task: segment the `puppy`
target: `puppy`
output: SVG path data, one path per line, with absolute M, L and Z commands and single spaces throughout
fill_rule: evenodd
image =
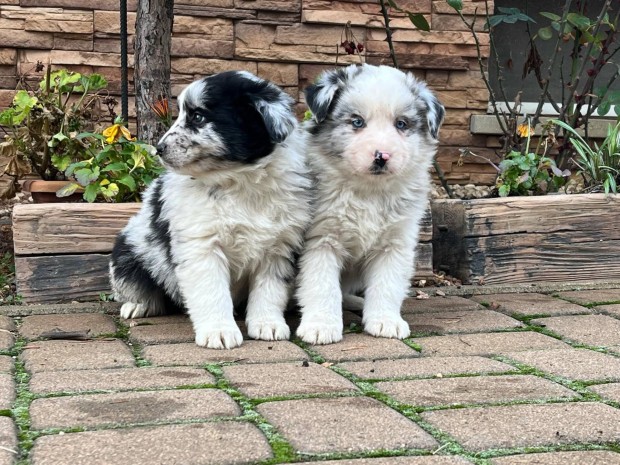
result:
M 355 65 L 323 73 L 316 83 L 306 90 L 306 100 L 314 116 L 308 127 L 308 162 L 318 181 L 314 218 L 306 236 L 306 243 L 300 261 L 297 296 L 302 312 L 302 319 L 296 334 L 304 341 L 314 344 L 332 343 L 342 339 L 343 323 L 342 316 L 343 294 L 345 307 L 362 310 L 364 330 L 371 335 L 392 338 L 405 338 L 410 334 L 409 327 L 400 315 L 401 304 L 407 295 L 414 269 L 414 259 L 420 221 L 426 209 L 431 182 L 429 171 L 437 146 L 438 131 L 444 117 L 444 108 L 426 86 L 412 75 L 386 66 Z
M 288 339 L 290 332 L 283 316 L 290 294 L 290 285 L 294 275 L 294 256 L 299 252 L 309 217 L 309 189 L 311 185 L 303 156 L 303 132 L 298 128 L 292 108 L 293 100 L 276 86 L 246 72 L 225 72 L 192 83 L 178 96 L 179 117 L 158 143 L 157 152 L 167 172 L 151 184 L 143 197 L 143 207 L 118 236 L 112 255 L 110 267 L 111 283 L 117 300 L 122 301 L 121 316 L 127 318 L 153 316 L 186 309 L 192 322 L 197 345 L 213 348 L 231 348 L 242 344 L 242 335 L 233 318 L 233 306 L 247 302 L 247 333 L 252 338 L 268 340 Z

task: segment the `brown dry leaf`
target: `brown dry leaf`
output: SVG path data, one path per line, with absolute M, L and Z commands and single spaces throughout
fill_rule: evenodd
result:
M 425 299 L 429 299 L 430 295 L 422 291 L 417 290 L 416 293 L 416 299 L 420 299 L 421 300 Z
M 437 290 L 436 293 L 437 296 L 442 296 L 442 297 L 446 296 L 445 292 L 441 291 L 442 290 Z
M 367 346 L 363 345 L 358 345 L 360 346 L 355 346 L 347 348 L 344 348 L 340 350 L 342 351 L 349 351 L 363 349 L 367 348 Z
M 324 367 L 329 367 L 335 364 L 330 362 L 329 362 L 325 362 L 320 365 Z

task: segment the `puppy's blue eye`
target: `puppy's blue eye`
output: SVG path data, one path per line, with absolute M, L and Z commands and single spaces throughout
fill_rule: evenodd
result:
M 397 120 L 395 126 L 397 129 L 402 130 L 406 129 L 407 127 L 408 126 L 406 121 L 401 119 L 402 120 Z
M 203 115 L 199 113 L 195 113 L 193 117 L 192 118 L 192 122 L 199 125 L 205 123 L 206 119 L 207 118 Z
M 358 129 L 363 127 L 365 123 L 363 119 L 361 118 L 355 118 L 353 119 L 352 119 L 351 123 L 354 128 Z

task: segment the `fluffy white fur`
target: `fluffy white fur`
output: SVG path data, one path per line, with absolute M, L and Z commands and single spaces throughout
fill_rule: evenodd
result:
M 274 120 L 266 124 L 273 139 L 285 141 L 276 144 L 270 154 L 249 163 L 232 160 L 225 154 L 229 141 L 218 132 L 217 122 L 206 121 L 196 130 L 188 129 L 194 111 L 210 101 L 209 92 L 216 92 L 207 79 L 190 85 L 179 97 L 179 118 L 161 141 L 158 151 L 169 171 L 154 183 L 145 194 L 143 207 L 122 232 L 110 268 L 112 285 L 117 299 L 124 302 L 121 311 L 122 318 L 135 318 L 166 313 L 165 299 L 187 309 L 194 328 L 196 344 L 212 348 L 232 348 L 242 344 L 242 333 L 234 321 L 233 307 L 247 301 L 247 329 L 249 337 L 268 340 L 288 339 L 290 332 L 283 315 L 290 296 L 295 252 L 299 251 L 309 218 L 309 181 L 303 155 L 303 132 L 297 128 L 290 106 L 290 98 L 269 83 L 267 90 L 277 98 L 263 99 L 260 94 L 251 98 L 252 104 L 264 119 L 273 116 Z M 143 275 L 145 270 L 157 285 L 157 292 Z M 237 73 L 236 79 L 251 79 L 243 73 Z M 135 260 L 140 268 L 132 268 L 131 260 Z M 252 76 L 255 83 L 266 83 Z M 227 95 L 219 95 L 217 99 L 226 99 Z M 236 137 L 248 137 L 242 132 Z
M 363 329 L 371 335 L 392 338 L 406 338 L 410 333 L 409 326 L 400 315 L 401 305 L 408 292 L 412 275 L 420 221 L 425 211 L 431 182 L 429 171 L 437 146 L 437 133 L 445 111 L 426 86 L 411 75 L 388 67 L 364 65 L 325 72 L 305 94 L 315 119 L 308 126 L 308 162 L 318 180 L 315 217 L 306 235 L 306 243 L 300 262 L 297 297 L 302 310 L 302 320 L 296 334 L 304 341 L 314 344 L 326 344 L 341 340 L 343 331 L 342 306 L 363 309 Z

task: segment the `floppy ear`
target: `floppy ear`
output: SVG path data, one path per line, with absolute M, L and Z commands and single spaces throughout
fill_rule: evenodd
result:
M 293 109 L 294 99 L 277 86 L 250 73 L 244 71 L 239 73 L 256 85 L 248 89 L 248 96 L 250 103 L 258 112 L 261 116 L 271 140 L 276 143 L 283 142 L 296 127 L 297 121 Z
M 443 122 L 445 114 L 445 109 L 436 97 L 436 96 L 429 91 L 428 92 L 429 95 L 426 101 L 428 109 L 427 116 L 427 120 L 429 131 L 432 137 L 437 140 L 440 127 Z
M 354 64 L 347 67 L 326 71 L 320 75 L 316 83 L 306 88 L 305 91 L 306 102 L 312 113 L 316 122 L 321 123 L 326 119 L 333 104 L 337 98 L 338 93 L 346 86 L 347 82 L 359 72 L 360 68 Z

